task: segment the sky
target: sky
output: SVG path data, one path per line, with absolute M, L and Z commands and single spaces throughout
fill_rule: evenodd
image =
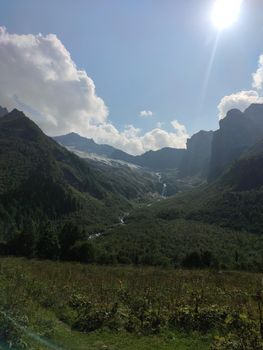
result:
M 166 146 L 183 148 L 188 137 L 200 130 L 217 130 L 219 118 L 224 117 L 228 109 L 237 108 L 243 110 L 252 102 L 262 103 L 263 65 L 263 0 L 243 0 L 237 21 L 223 30 L 219 29 L 211 19 L 216 0 L 41 0 L 0 0 L 0 104 L 10 109 L 15 107 L 23 110 L 49 135 L 58 135 L 73 131 L 92 138 L 99 143 L 107 143 L 133 154 L 139 154 L 152 149 L 158 149 Z

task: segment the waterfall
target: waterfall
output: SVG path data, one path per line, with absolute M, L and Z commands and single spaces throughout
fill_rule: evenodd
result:
M 167 187 L 166 183 L 163 183 L 163 187 L 161 196 L 164 197 L 166 197 L 167 193 Z
M 162 190 L 161 196 L 164 198 L 166 198 L 167 194 L 167 184 L 162 182 L 162 177 L 161 173 L 157 172 L 158 173 L 155 173 L 158 179 L 158 182 L 162 184 L 163 185 Z

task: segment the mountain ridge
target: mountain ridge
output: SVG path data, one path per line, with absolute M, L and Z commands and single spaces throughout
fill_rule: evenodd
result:
M 191 140 L 195 139 L 194 145 L 190 151 L 186 149 L 178 149 L 170 147 L 165 147 L 155 151 L 151 150 L 146 152 L 141 155 L 134 156 L 108 145 L 100 145 L 95 143 L 93 139 L 89 139 L 81 136 L 75 133 L 72 133 L 60 136 L 54 137 L 55 140 L 64 146 L 69 147 L 72 151 L 77 150 L 94 153 L 99 155 L 103 155 L 114 160 L 119 160 L 151 169 L 157 171 L 167 169 L 173 169 L 178 168 L 179 176 L 181 172 L 183 176 L 191 176 L 200 175 L 205 178 L 208 169 L 208 165 L 213 132 L 214 131 L 203 131 L 203 130 L 193 135 L 188 141 L 188 144 L 191 145 Z M 191 167 L 189 163 L 191 159 L 195 159 L 195 166 Z M 204 151 L 205 155 L 202 155 L 200 149 Z M 204 137 L 206 141 L 202 141 Z M 205 171 L 200 169 L 205 168 Z
M 208 181 L 213 181 L 220 176 L 227 167 L 231 165 L 231 163 L 239 158 L 247 150 L 263 137 L 263 104 L 252 104 L 243 112 L 237 109 L 233 109 L 227 112 L 226 117 L 219 121 L 219 129 L 214 132 L 208 177 Z

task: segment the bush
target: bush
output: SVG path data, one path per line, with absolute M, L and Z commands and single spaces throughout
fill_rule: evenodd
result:
M 61 259 L 65 260 L 69 260 L 70 258 L 70 250 L 74 245 L 77 241 L 80 241 L 85 239 L 85 233 L 78 226 L 71 222 L 69 222 L 64 225 L 59 235 L 59 240 L 61 248 Z
M 217 308 L 213 307 L 200 309 L 198 312 L 188 306 L 178 309 L 174 315 L 170 318 L 169 323 L 174 329 L 182 330 L 187 332 L 198 331 L 204 334 L 214 329 L 223 324 L 225 319 L 227 315 L 227 310 Z
M 60 246 L 57 235 L 54 230 L 49 224 L 48 226 L 47 226 L 43 229 L 38 245 L 38 257 L 42 259 L 48 259 L 55 260 L 59 259 L 60 253 Z
M 114 304 L 110 309 L 104 309 L 93 303 L 84 295 L 73 295 L 70 300 L 69 304 L 72 309 L 76 311 L 77 315 L 76 319 L 73 323 L 73 328 L 81 331 L 88 332 L 94 331 L 110 325 L 112 326 L 114 322 L 113 321 L 118 309 L 118 305 Z
M 69 253 L 69 258 L 75 261 L 78 261 L 84 263 L 91 263 L 95 262 L 95 249 L 92 243 L 87 241 L 78 241 L 70 248 Z
M 202 263 L 201 258 L 198 252 L 192 252 L 185 257 L 182 262 L 182 266 L 186 268 L 200 268 L 202 267 Z
M 237 313 L 233 313 L 228 315 L 225 321 L 223 329 L 223 335 L 215 337 L 214 341 L 212 345 L 211 350 L 263 350 L 263 341 L 260 335 L 259 329 L 257 325 L 253 320 L 249 319 L 246 315 Z
M 217 268 L 218 264 L 218 263 L 216 259 L 215 259 L 210 251 L 205 251 L 200 253 L 196 252 L 193 252 L 189 254 L 184 258 L 182 262 L 182 266 L 186 268 L 207 268 L 212 266 Z

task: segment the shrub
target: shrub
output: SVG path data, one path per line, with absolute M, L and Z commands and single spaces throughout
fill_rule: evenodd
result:
M 68 258 L 72 259 L 72 260 L 81 262 L 86 263 L 93 263 L 95 260 L 95 249 L 92 243 L 87 241 L 77 241 L 70 249 Z
M 257 325 L 253 320 L 249 319 L 246 315 L 237 313 L 232 313 L 234 314 L 229 314 L 225 320 L 225 323 L 223 329 L 223 335 L 215 337 L 214 341 L 211 347 L 211 350 L 263 350 L 263 341 L 260 335 L 259 329 Z
M 181 307 L 170 317 L 169 323 L 174 329 L 182 330 L 187 332 L 198 331 L 205 334 L 223 324 L 225 319 L 227 315 L 227 310 L 221 309 L 213 306 L 209 308 L 205 308 L 201 309 L 197 312 L 189 306 Z

